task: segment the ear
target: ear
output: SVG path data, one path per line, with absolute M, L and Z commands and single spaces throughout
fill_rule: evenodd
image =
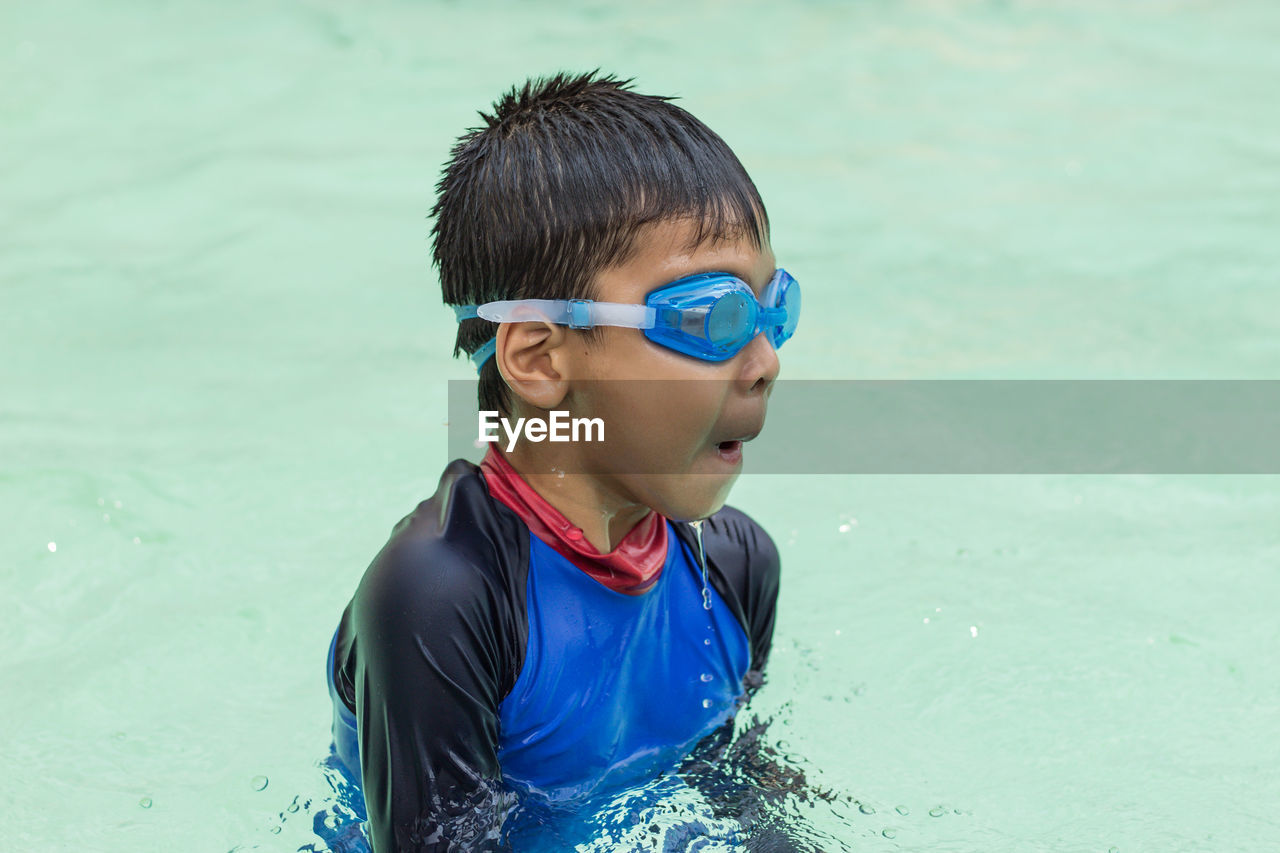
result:
M 569 336 L 565 327 L 540 321 L 500 324 L 497 335 L 495 357 L 500 373 L 514 394 L 530 405 L 543 410 L 550 410 L 560 404 L 568 391 L 567 360 L 564 348 Z

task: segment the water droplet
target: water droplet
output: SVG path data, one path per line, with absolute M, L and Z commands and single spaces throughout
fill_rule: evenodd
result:
M 707 566 L 703 538 L 702 519 L 691 522 L 691 526 L 696 530 L 699 552 L 699 561 L 701 569 L 701 591 L 703 608 L 709 612 L 712 608 L 712 603 L 707 582 Z
M 269 779 L 264 775 L 257 775 L 251 781 L 251 785 L 255 791 L 263 791 L 268 785 Z
M 123 505 L 121 500 L 116 500 L 113 502 L 113 506 L 118 509 L 122 508 Z
M 835 629 L 834 633 L 837 637 L 841 635 L 841 629 Z
M 848 533 L 852 526 L 847 523 L 843 523 L 837 528 L 839 533 Z
M 110 522 L 110 515 L 108 514 L 104 514 L 102 519 L 106 522 Z
M 104 498 L 98 498 L 96 503 L 100 506 L 104 506 L 105 502 Z
M 709 646 L 711 645 L 711 641 L 709 638 L 705 638 L 703 642 L 705 646 Z
M 888 839 L 892 839 L 896 837 L 896 830 L 892 828 L 886 828 L 882 830 L 882 836 Z
M 928 616 L 923 618 L 923 623 L 925 624 L 929 624 L 930 620 Z
M 711 699 L 704 699 L 702 702 L 702 706 L 705 708 L 710 708 L 713 704 Z
M 943 816 L 947 812 L 944 808 L 940 806 L 931 809 L 929 813 L 930 816 L 935 818 Z
M 909 808 L 904 805 L 899 805 L 894 809 L 897 813 L 903 816 L 909 815 Z
M 976 638 L 979 629 L 975 626 L 970 626 L 971 637 Z
M 57 549 L 56 543 L 51 541 L 47 545 L 49 552 L 56 552 L 56 547 Z
M 702 673 L 700 676 L 701 681 L 704 683 L 710 683 L 713 679 L 713 675 L 709 673 Z
M 141 540 L 140 537 L 135 536 L 134 538 L 133 536 L 133 542 L 136 546 L 137 545 L 141 544 Z
M 148 809 L 152 807 L 153 803 L 152 798 L 145 796 L 139 800 L 139 805 L 141 808 Z
M 872 806 L 863 803 L 859 803 L 859 809 L 862 814 L 868 815 L 872 815 L 876 813 L 876 811 Z

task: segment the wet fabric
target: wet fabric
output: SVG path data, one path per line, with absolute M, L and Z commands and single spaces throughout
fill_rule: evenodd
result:
M 499 829 L 517 791 L 558 802 L 583 797 L 660 772 L 731 713 L 745 683 L 757 684 L 770 646 L 778 585 L 778 554 L 766 533 L 745 515 L 727 507 L 703 524 L 711 610 L 703 609 L 696 543 L 691 525 L 663 521 L 669 535 L 668 555 L 656 582 L 643 595 L 625 595 L 601 585 L 536 536 L 511 509 L 490 495 L 476 466 L 457 460 L 446 469 L 437 494 L 400 522 L 366 573 L 334 636 L 330 674 L 335 709 L 334 734 L 336 755 L 362 784 L 375 852 L 497 848 Z

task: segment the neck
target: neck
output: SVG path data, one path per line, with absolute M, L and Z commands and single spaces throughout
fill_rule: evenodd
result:
M 545 445 L 524 442 L 505 457 L 509 463 L 538 495 L 582 531 L 583 537 L 602 554 L 611 552 L 653 510 L 621 495 L 618 489 L 606 481 L 588 474 L 569 474 L 565 470 L 581 470 L 575 461 L 542 451 Z

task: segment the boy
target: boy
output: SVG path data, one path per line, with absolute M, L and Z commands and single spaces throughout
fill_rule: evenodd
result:
M 491 848 L 515 792 L 570 804 L 641 782 L 670 767 L 733 714 L 747 687 L 759 686 L 772 635 L 780 565 L 770 536 L 742 513 L 722 506 L 741 466 L 742 445 L 762 430 L 768 396 L 779 369 L 776 348 L 793 333 L 799 310 L 799 286 L 774 264 L 764 204 L 738 160 L 719 137 L 668 99 L 637 94 L 625 82 L 590 74 L 531 81 L 496 102 L 493 115 L 460 139 L 440 181 L 433 233 L 444 298 L 461 318 L 455 352 L 467 351 L 478 367 L 481 410 L 545 419 L 553 409 L 604 421 L 608 442 L 528 442 L 491 447 L 480 468 L 459 459 L 446 468 L 437 493 L 400 522 L 366 573 L 334 636 L 329 667 L 336 756 L 362 784 L 375 852 Z

